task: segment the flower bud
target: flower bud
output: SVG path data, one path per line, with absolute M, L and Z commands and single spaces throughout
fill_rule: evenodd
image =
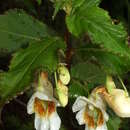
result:
M 60 65 L 62 66 L 59 66 L 57 71 L 59 75 L 59 78 L 64 85 L 67 85 L 69 83 L 70 79 L 70 75 L 68 70 L 67 67 L 64 66 L 64 65 Z
M 68 104 L 68 87 L 62 84 L 63 83 L 59 80 L 57 84 L 57 94 L 61 105 L 64 107 Z

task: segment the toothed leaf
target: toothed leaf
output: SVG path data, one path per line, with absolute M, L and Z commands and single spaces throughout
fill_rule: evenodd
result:
M 58 49 L 63 49 L 65 48 L 65 44 L 64 43 L 61 39 L 57 38 L 44 38 L 44 40 L 40 42 L 33 43 L 27 48 L 16 53 L 15 54 L 11 62 L 10 68 L 8 72 L 7 73 L 3 73 L 0 78 L 0 90 L 1 96 L 0 94 L 1 99 L 0 100 L 0 104 L 2 104 L 6 101 L 19 93 L 19 92 L 24 91 L 27 86 L 29 86 L 33 78 L 32 72 L 34 72 L 37 68 L 42 67 L 46 69 L 51 72 L 55 71 L 58 63 L 58 59 L 57 54 Z

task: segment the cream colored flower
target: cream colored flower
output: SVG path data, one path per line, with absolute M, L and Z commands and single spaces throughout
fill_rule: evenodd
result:
M 109 106 L 110 107 L 111 107 L 116 114 L 121 117 L 130 117 L 130 97 L 126 95 L 126 92 L 124 90 L 120 89 L 112 89 L 111 93 L 110 94 L 106 92 L 103 93 L 105 99 Z
M 89 99 L 85 98 L 87 97 L 82 96 L 78 97 L 75 102 L 72 108 L 73 112 L 77 112 L 76 116 L 77 122 L 78 120 L 79 125 L 81 125 L 85 124 L 85 130 L 107 130 L 106 121 L 108 121 L 108 117 L 109 118 L 106 112 L 105 111 L 105 107 L 104 103 L 102 99 L 99 95 L 95 94 L 92 93 Z
M 124 89 L 124 90 L 116 88 L 116 86 L 111 76 L 107 76 L 106 85 L 106 87 L 104 87 L 100 88 L 101 91 L 100 92 L 103 96 L 105 100 L 108 104 L 111 109 L 112 107 L 112 109 L 118 116 L 123 117 L 130 117 L 130 97 L 124 84 L 121 78 L 119 76 L 119 79 Z
M 29 101 L 27 105 L 27 113 L 30 114 L 35 113 L 35 123 L 34 123 L 36 130 L 59 130 L 61 122 L 60 118 L 57 113 L 56 110 L 56 106 L 60 105 L 59 104 L 55 98 L 53 96 L 53 89 L 51 84 L 48 80 L 47 75 L 46 77 L 45 73 L 42 73 L 39 79 L 40 82 L 36 91 L 32 96 Z

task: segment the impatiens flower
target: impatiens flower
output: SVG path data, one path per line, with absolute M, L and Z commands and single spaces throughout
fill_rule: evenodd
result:
M 28 114 L 36 113 L 35 114 L 35 126 L 36 130 L 59 130 L 61 122 L 61 121 L 56 111 L 56 107 L 58 104 L 57 100 L 53 97 L 53 89 L 51 84 L 48 80 L 47 75 L 44 73 L 42 73 L 39 79 L 39 83 L 40 82 L 36 91 L 32 96 L 29 101 L 27 105 L 27 110 Z
M 117 89 L 115 85 L 114 81 L 113 81 L 111 76 L 107 76 L 106 87 L 106 89 L 104 88 L 99 89 L 102 90 L 101 93 L 103 96 L 105 100 L 108 104 L 111 109 L 112 107 L 112 109 L 118 116 L 123 117 L 130 117 L 130 98 L 128 94 L 127 90 L 122 81 L 119 77 L 120 82 L 121 80 L 122 85 L 124 88 L 124 90 L 120 89 Z
M 107 91 L 103 93 L 104 97 L 110 108 L 114 109 L 113 110 L 118 116 L 123 117 L 130 117 L 130 97 L 126 95 L 125 91 L 121 89 L 112 89 L 111 93 L 109 94 Z
M 77 112 L 76 116 L 77 122 L 78 120 L 79 125 L 81 125 L 85 124 L 85 130 L 107 130 L 106 121 L 108 121 L 108 117 L 109 118 L 106 112 L 105 111 L 105 104 L 103 102 L 102 98 L 97 94 L 92 93 L 90 96 L 90 97 L 88 100 L 86 97 L 82 96 L 78 97 L 75 102 L 72 108 L 73 112 Z

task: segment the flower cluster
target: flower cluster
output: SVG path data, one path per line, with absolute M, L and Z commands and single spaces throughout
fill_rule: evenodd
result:
M 107 113 L 106 112 L 106 103 L 111 107 L 116 114 L 121 117 L 130 117 L 130 98 L 128 95 L 127 90 L 117 89 L 116 86 L 111 77 L 107 77 L 106 87 L 102 86 L 103 87 L 96 87 L 91 93 L 88 98 L 83 96 L 79 96 L 76 100 L 72 107 L 72 111 L 75 113 L 76 111 L 76 118 L 80 126 L 81 125 L 85 125 L 85 130 L 107 130 L 107 127 L 106 122 L 108 121 L 109 117 Z M 39 79 L 36 89 L 36 91 L 32 96 L 29 101 L 27 105 L 27 110 L 28 114 L 36 113 L 35 114 L 35 122 L 34 122 L 36 130 L 60 130 L 61 120 L 58 114 L 57 115 L 56 107 L 59 106 L 65 107 L 68 103 L 68 87 L 66 86 L 69 82 L 70 81 L 70 77 L 68 69 L 63 65 L 60 65 L 55 73 L 55 77 L 56 89 L 54 89 L 52 83 L 49 81 L 48 76 L 46 72 L 42 72 L 39 77 L 38 79 Z M 57 90 L 54 93 L 53 90 Z

